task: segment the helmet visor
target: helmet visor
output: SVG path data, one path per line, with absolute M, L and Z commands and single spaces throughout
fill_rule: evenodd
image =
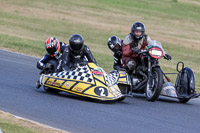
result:
M 51 47 L 53 48 L 47 48 L 47 52 L 51 55 L 54 55 L 56 51 L 57 51 L 55 47 Z
M 80 54 L 83 49 L 83 44 L 82 47 L 78 48 L 73 49 L 75 48 L 74 47 L 70 47 L 71 50 L 76 54 Z
M 114 52 L 122 51 L 121 50 L 121 41 L 118 37 L 116 44 L 114 48 Z
M 57 49 L 56 47 L 47 48 L 47 52 L 53 57 L 59 54 L 60 46 L 59 42 L 57 45 Z

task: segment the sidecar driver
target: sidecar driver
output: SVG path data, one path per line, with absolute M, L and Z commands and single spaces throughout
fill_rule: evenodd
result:
M 92 62 L 96 64 L 98 64 L 97 63 L 88 46 L 84 44 L 84 40 L 82 36 L 78 34 L 74 34 L 70 37 L 69 42 L 69 44 L 65 50 L 64 51 L 61 60 L 59 62 L 58 70 L 56 71 L 63 71 L 61 70 L 68 71 L 75 69 L 79 63 L 84 62 Z

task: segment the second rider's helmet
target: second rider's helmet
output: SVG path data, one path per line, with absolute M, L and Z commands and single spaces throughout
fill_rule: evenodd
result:
M 131 35 L 137 40 L 139 40 L 144 36 L 145 32 L 145 25 L 143 23 L 139 22 L 135 22 L 135 24 L 134 22 L 131 28 Z M 143 33 L 139 36 L 135 35 L 135 31 L 140 31 Z
M 57 37 L 50 37 L 46 40 L 45 44 L 45 48 L 48 53 L 53 57 L 59 54 L 60 47 L 60 43 L 59 42 L 56 38 Z
M 115 36 L 111 36 L 108 40 L 108 43 L 107 43 L 110 50 L 111 50 L 115 53 L 121 51 L 121 41 L 119 37 Z
M 84 40 L 82 36 L 78 34 L 74 34 L 70 37 L 69 42 L 70 51 L 71 49 L 74 53 L 79 54 L 80 54 L 83 49 L 84 44 Z

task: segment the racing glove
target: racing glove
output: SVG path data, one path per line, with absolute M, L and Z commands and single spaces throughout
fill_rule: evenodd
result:
M 166 54 L 164 55 L 164 59 L 171 60 L 172 58 L 170 55 Z
M 45 69 L 52 69 L 53 67 L 53 65 L 49 63 L 47 63 L 44 68 Z
M 136 54 L 138 54 L 140 51 L 140 49 L 136 47 L 135 48 L 131 48 L 131 51 Z

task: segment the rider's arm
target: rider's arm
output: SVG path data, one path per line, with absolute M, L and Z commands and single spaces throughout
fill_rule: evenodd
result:
M 97 64 L 97 63 L 89 48 L 85 45 L 84 48 L 84 52 L 86 57 L 88 61 L 88 62 L 92 62 L 96 64 Z
M 64 50 L 64 51 L 60 59 L 59 58 L 59 63 L 57 69 L 57 71 L 62 71 L 62 69 L 66 71 L 70 70 L 69 69 L 69 47 L 66 47 Z
M 45 54 L 37 63 L 37 68 L 42 70 L 45 66 L 45 64 L 49 61 L 50 57 L 48 54 Z
M 134 58 L 138 57 L 138 54 L 134 53 L 133 52 L 130 47 L 130 44 L 122 44 L 122 52 L 123 50 L 122 55 L 123 59 L 125 57 Z
M 121 56 L 116 53 L 115 52 L 113 56 L 114 58 L 114 63 L 113 68 L 115 69 L 119 69 L 117 68 L 121 67 Z

